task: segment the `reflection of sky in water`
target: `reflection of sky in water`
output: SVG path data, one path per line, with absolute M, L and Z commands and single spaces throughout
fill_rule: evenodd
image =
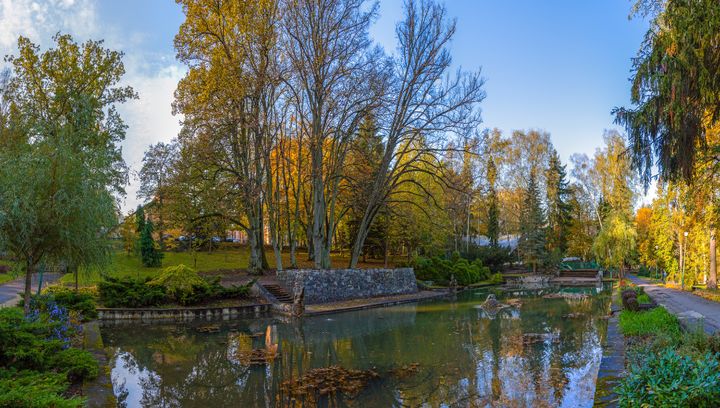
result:
M 118 350 L 117 349 L 111 374 L 111 379 L 114 391 L 116 395 L 125 394 L 124 402 L 126 407 L 130 408 L 135 407 L 141 407 L 145 388 L 142 383 L 147 384 L 152 376 L 158 375 L 144 368 L 139 367 L 132 354 Z
M 478 307 L 490 292 L 482 290 L 460 293 L 454 301 L 444 300 L 303 319 L 301 324 L 273 319 L 226 322 L 219 333 L 205 334 L 185 325 L 170 328 L 148 327 L 142 330 L 130 328 L 103 328 L 107 344 L 118 348 L 112 375 L 116 395 L 127 394 L 127 407 L 156 406 L 160 404 L 207 408 L 218 406 L 276 406 L 279 384 L 292 376 L 296 378 L 309 369 L 336 365 L 356 369 L 372 368 L 381 373 L 381 380 L 359 396 L 349 407 L 429 406 L 538 406 L 583 407 L 592 405 L 596 378 L 602 352 L 600 345 L 606 322 L 597 318 L 603 314 L 610 298 L 571 299 L 542 299 L 551 289 L 529 290 L 520 289 L 497 294 L 499 302 L 520 297 L 522 305 L 490 313 Z M 265 347 L 268 326 L 272 343 L 279 346 L 279 357 L 270 364 L 247 367 L 238 353 Z M 389 374 L 393 369 L 418 362 L 419 371 L 406 379 L 394 378 Z M 569 293 L 593 293 L 595 288 L 568 288 Z M 179 336 L 184 340 L 174 347 L 161 347 Z M 523 341 L 526 333 L 538 341 Z M 572 319 L 562 317 L 575 312 L 579 317 Z

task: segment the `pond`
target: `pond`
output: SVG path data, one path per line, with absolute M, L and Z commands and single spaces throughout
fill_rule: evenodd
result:
M 579 407 L 592 406 L 596 380 L 602 354 L 601 344 L 606 333 L 610 294 L 608 288 L 568 288 L 549 287 L 537 289 L 514 288 L 466 291 L 458 294 L 455 298 L 305 318 L 300 323 L 272 317 L 258 319 L 161 325 L 105 325 L 102 329 L 103 339 L 112 352 L 111 376 L 117 401 L 127 407 L 272 407 L 277 406 L 422 407 L 549 406 Z M 490 292 L 500 300 L 519 299 L 515 306 L 489 312 L 480 307 Z M 556 295 L 570 292 L 576 294 L 562 297 Z

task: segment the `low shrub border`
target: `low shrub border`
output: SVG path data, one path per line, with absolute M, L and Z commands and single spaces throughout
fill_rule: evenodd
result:
M 619 326 L 625 338 L 626 348 L 627 374 L 614 389 L 619 407 L 656 406 L 678 406 L 711 407 L 720 399 L 720 335 L 708 336 L 703 331 L 691 332 L 683 332 L 677 317 L 670 313 L 664 307 L 658 307 L 651 310 L 634 312 L 623 309 L 619 316 Z M 641 288 L 635 288 L 639 294 L 638 298 L 645 296 Z M 635 286 L 627 283 L 621 286 Z
M 220 277 L 204 278 L 184 264 L 166 268 L 160 275 L 153 279 L 147 278 L 142 280 L 129 278 L 118 279 L 114 278 L 107 278 L 98 285 L 99 302 L 104 306 L 111 308 L 142 308 L 157 307 L 165 305 L 178 306 L 204 305 L 209 307 L 213 306 L 206 303 L 230 299 L 248 299 L 254 281 L 244 285 L 228 287 L 224 287 L 219 283 Z

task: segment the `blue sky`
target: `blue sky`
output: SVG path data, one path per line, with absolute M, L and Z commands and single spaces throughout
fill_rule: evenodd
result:
M 648 24 L 644 19 L 628 20 L 631 0 L 559 1 L 499 0 L 447 0 L 448 15 L 457 19 L 457 32 L 452 45 L 453 63 L 471 71 L 481 67 L 486 81 L 487 98 L 482 105 L 484 127 L 499 128 L 508 134 L 511 130 L 536 128 L 548 131 L 562 159 L 566 162 L 572 153 L 579 152 L 591 155 L 602 142 L 603 129 L 614 128 L 610 111 L 613 107 L 628 104 L 631 61 L 641 42 Z M 179 129 L 178 118 L 171 115 L 170 105 L 175 85 L 186 69 L 174 59 L 173 38 L 183 19 L 181 8 L 172 0 L 0 0 L 0 54 L 13 53 L 15 39 L 22 34 L 43 45 L 49 44 L 51 35 L 58 31 L 69 32 L 79 39 L 104 38 L 108 46 L 125 51 L 127 72 L 125 81 L 138 90 L 141 99 L 124 106 L 121 111 L 129 125 L 127 139 L 123 146 L 126 161 L 133 170 L 139 170 L 142 154 L 149 144 L 173 138 Z M 380 4 L 380 16 L 371 29 L 372 37 L 390 53 L 395 50 L 394 29 L 402 14 L 402 1 L 384 0 Z M 135 196 L 137 181 L 132 181 L 124 207 L 133 208 L 137 203 Z

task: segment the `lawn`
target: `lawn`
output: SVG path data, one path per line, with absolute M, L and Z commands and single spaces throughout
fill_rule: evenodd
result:
M 641 311 L 635 312 L 627 310 L 623 310 L 620 314 L 619 319 L 619 325 L 622 332 L 625 336 L 637 336 L 656 335 L 659 333 L 664 333 L 676 337 L 680 335 L 680 327 L 677 318 L 666 310 L 664 307 L 660 306 L 648 311 Z
M 180 264 L 185 264 L 195 269 L 199 272 L 206 272 L 223 271 L 229 274 L 233 273 L 244 274 L 244 269 L 248 266 L 249 252 L 246 247 L 225 249 L 208 252 L 165 252 L 161 268 L 149 268 L 143 266 L 138 256 L 130 255 L 119 251 L 114 253 L 109 264 L 101 269 L 94 268 L 80 271 L 79 284 L 83 286 L 92 286 L 101 281 L 103 274 L 115 277 L 128 277 L 138 278 L 153 277 L 160 273 L 163 268 Z M 349 261 L 349 254 L 332 253 L 331 258 L 334 268 L 341 268 L 346 267 Z M 312 267 L 312 263 L 307 260 L 307 253 L 297 253 L 298 267 L 305 268 Z M 378 268 L 383 266 L 383 260 L 368 260 L 369 262 L 359 263 L 358 267 L 367 268 Z M 275 262 L 272 250 L 268 249 L 266 254 L 270 268 L 275 268 Z M 69 284 L 74 282 L 74 277 L 69 274 L 62 277 L 61 282 Z M 283 253 L 283 264 L 286 268 L 290 261 L 290 253 Z

